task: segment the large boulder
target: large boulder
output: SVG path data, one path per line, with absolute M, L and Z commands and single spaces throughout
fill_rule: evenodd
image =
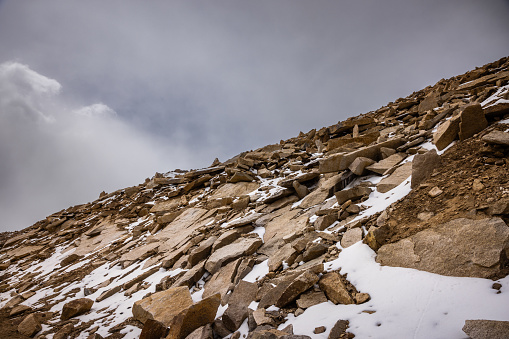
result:
M 502 219 L 498 218 L 475 220 L 460 218 L 422 231 L 412 236 L 393 243 L 380 246 L 376 260 L 382 265 L 413 268 L 443 275 L 452 276 L 490 278 L 498 273 L 502 252 L 509 250 L 509 228 Z
M 335 304 L 354 304 L 354 300 L 350 295 L 346 287 L 342 281 L 339 273 L 335 272 L 331 272 L 322 276 L 319 282 L 320 289 L 326 294 L 327 298 Z
M 416 154 L 413 160 L 412 165 L 412 170 L 411 187 L 412 189 L 419 186 L 423 182 L 429 178 L 433 172 L 433 170 L 441 165 L 441 161 L 440 157 L 434 149 L 423 154 Z
M 459 137 L 460 140 L 464 140 L 472 136 L 486 128 L 488 124 L 483 111 L 480 104 L 477 103 L 466 106 L 460 114 Z
M 459 129 L 460 121 L 460 115 L 453 117 L 440 125 L 436 131 L 433 136 L 433 142 L 436 146 L 439 151 L 444 149 L 455 140 L 458 138 Z
M 171 288 L 167 290 L 155 293 L 141 300 L 135 302 L 132 309 L 133 317 L 137 320 L 145 323 L 147 319 L 152 319 L 160 322 L 167 326 L 169 326 L 174 317 L 183 310 L 191 306 L 193 303 L 188 286 L 180 286 L 182 287 Z
M 71 318 L 85 313 L 89 311 L 94 303 L 94 301 L 88 298 L 82 298 L 73 300 L 63 305 L 61 316 L 61 320 L 67 320 Z

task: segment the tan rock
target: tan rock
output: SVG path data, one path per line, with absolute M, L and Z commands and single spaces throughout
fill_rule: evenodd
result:
M 218 293 L 221 295 L 221 299 L 223 299 L 229 290 L 234 288 L 232 285 L 237 272 L 237 270 L 242 260 L 241 258 L 237 260 L 229 263 L 221 268 L 212 276 L 210 280 L 205 283 L 203 297 L 206 298 L 215 294 Z
M 438 196 L 444 192 L 439 188 L 435 186 L 435 187 L 432 188 L 428 193 L 429 196 L 433 198 L 437 197 Z
M 434 149 L 423 154 L 416 154 L 413 160 L 412 165 L 412 169 L 411 188 L 415 188 L 419 186 L 423 182 L 429 178 L 433 172 L 433 170 L 441 165 L 441 161 L 440 157 Z
M 214 335 L 211 324 L 206 324 L 208 325 L 202 326 L 200 327 L 187 336 L 186 339 L 214 339 Z
M 344 234 L 341 240 L 341 246 L 344 248 L 350 247 L 352 245 L 362 240 L 362 238 L 363 232 L 361 228 L 355 228 L 351 229 L 348 229 Z
M 215 190 L 211 196 L 211 198 L 236 197 L 246 195 L 257 189 L 259 186 L 259 184 L 255 182 L 239 182 L 237 183 L 227 183 L 221 186 L 216 190 Z
M 460 115 L 453 117 L 440 125 L 437 130 L 433 136 L 433 142 L 436 146 L 439 151 L 444 149 L 451 143 L 458 138 L 459 129 L 460 121 Z
M 229 305 L 222 317 L 223 322 L 227 329 L 231 331 L 236 331 L 247 317 L 248 315 L 248 306 L 256 297 L 258 289 L 257 284 L 244 281 L 240 281 L 236 287 L 228 300 Z
M 36 314 L 31 314 L 27 316 L 23 319 L 23 320 L 18 326 L 18 332 L 23 335 L 27 336 L 32 337 L 38 332 L 42 330 L 42 328 L 41 324 L 37 318 Z
M 309 195 L 309 189 L 305 186 L 296 181 L 293 182 L 293 187 L 295 190 L 299 199 L 303 199 L 308 193 Z
M 459 139 L 464 140 L 470 137 L 486 128 L 488 124 L 483 111 L 480 104 L 476 103 L 477 104 L 471 104 L 465 107 L 460 114 L 460 120 Z
M 422 231 L 408 238 L 403 239 L 395 243 L 383 245 L 378 251 L 376 260 L 383 265 L 413 268 L 443 275 L 452 276 L 489 278 L 495 275 L 499 269 L 501 253 L 509 249 L 509 229 L 503 220 L 498 218 L 475 220 L 460 218 Z
M 166 326 L 170 326 L 171 321 L 182 311 L 190 307 L 193 303 L 188 287 L 183 286 L 173 288 L 160 292 L 155 293 L 141 300 L 135 302 L 132 309 L 133 317 L 137 320 L 145 323 L 147 319 L 151 319 L 156 320 L 162 323 Z
M 404 164 L 399 167 L 389 176 L 381 180 L 376 186 L 378 191 L 382 193 L 386 193 L 396 187 L 409 178 L 412 173 L 412 164 L 413 163 L 409 162 Z
M 241 238 L 237 240 L 231 244 L 223 247 L 213 252 L 207 261 L 205 265 L 205 269 L 212 274 L 216 272 L 223 266 L 230 262 L 235 260 L 242 256 L 247 256 L 253 254 L 264 242 L 258 237 Z
M 158 338 L 156 339 L 164 338 L 168 335 L 168 330 L 167 326 L 160 322 L 156 320 L 151 319 L 147 319 L 145 322 L 140 335 L 139 339 L 151 339 Z
M 319 282 L 320 289 L 325 292 L 326 296 L 335 304 L 353 304 L 354 302 L 352 298 L 349 294 L 345 286 L 341 280 L 339 274 L 336 272 L 331 272 L 322 276 Z
M 329 301 L 328 300 L 323 291 L 310 291 L 312 292 L 308 292 L 301 295 L 296 302 L 298 307 L 304 309 L 308 308 L 315 305 L 322 303 Z
M 90 299 L 86 298 L 79 298 L 81 299 L 76 299 L 66 303 L 63 307 L 61 314 L 61 320 L 67 320 L 71 318 L 85 313 L 89 311 L 94 303 L 94 301 Z
M 195 304 L 190 306 L 183 310 L 175 317 L 173 319 L 170 324 L 170 330 L 166 339 L 183 339 L 190 335 L 193 331 L 214 321 L 220 302 L 220 295 L 217 294 L 199 301 Z
M 482 137 L 482 141 L 483 141 L 489 144 L 496 144 L 500 145 L 509 146 L 509 133 L 495 130 Z
M 192 267 L 208 257 L 211 252 L 213 244 L 217 240 L 217 236 L 211 236 L 206 240 L 201 242 L 198 247 L 192 249 L 189 254 L 188 263 L 188 267 Z
M 240 172 L 235 172 L 235 173 L 230 180 L 231 183 L 244 182 L 251 182 L 254 180 L 253 176 L 247 173 L 248 172 L 238 171 Z
M 375 163 L 375 160 L 363 157 L 358 157 L 351 163 L 349 167 L 350 171 L 359 176 L 366 174 L 365 169 L 366 167 L 371 165 Z
M 360 186 L 356 186 L 350 189 L 345 189 L 335 193 L 335 195 L 337 202 L 341 205 L 349 200 L 356 200 L 362 197 L 367 196 L 372 192 L 372 189 L 368 187 Z
M 269 268 L 269 271 L 273 272 L 279 269 L 285 261 L 287 265 L 292 265 L 297 257 L 298 253 L 292 245 L 293 244 L 286 244 L 278 250 L 277 250 L 275 254 L 269 258 L 268 264 Z
M 504 339 L 509 338 L 509 321 L 482 320 L 465 320 L 465 324 L 462 330 L 472 339 Z
M 276 307 L 283 307 L 295 300 L 303 293 L 312 287 L 319 279 L 317 275 L 309 272 L 304 272 L 297 277 L 289 284 L 281 295 L 276 302 Z

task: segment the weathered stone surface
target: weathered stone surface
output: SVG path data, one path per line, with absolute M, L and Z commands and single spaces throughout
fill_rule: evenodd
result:
M 331 225 L 337 220 L 337 214 L 327 214 L 317 218 L 313 224 L 314 228 L 319 231 L 323 231 L 324 230 Z
M 132 309 L 133 317 L 143 323 L 148 319 L 156 320 L 162 323 L 166 326 L 169 326 L 174 317 L 182 311 L 194 304 L 187 286 L 173 288 L 160 292 L 155 293 L 146 298 L 135 302 Z
M 215 318 L 221 300 L 219 294 L 215 294 L 196 303 L 197 304 L 192 305 L 181 311 L 178 315 L 174 317 L 170 324 L 170 330 L 166 339 L 184 339 L 194 331 L 199 328 L 213 322 Z
M 504 115 L 509 113 L 509 102 L 498 102 L 498 103 L 490 105 L 486 107 L 485 106 L 483 110 L 484 112 L 486 117 L 500 116 L 504 116 Z
M 360 176 L 365 174 L 365 168 L 375 163 L 375 160 L 364 157 L 358 157 L 350 164 L 348 168 L 355 174 Z
M 431 110 L 439 106 L 440 99 L 440 95 L 438 93 L 434 92 L 430 92 L 419 104 L 418 109 L 419 112 L 423 112 Z
M 152 319 L 147 319 L 145 322 L 141 333 L 139 339 L 157 339 L 164 338 L 167 336 L 168 332 L 168 327 L 164 324 L 159 321 Z
M 368 187 L 360 186 L 355 186 L 355 187 L 337 192 L 335 194 L 338 204 L 341 205 L 347 201 L 350 200 L 356 200 L 364 196 L 369 196 L 369 195 L 372 191 L 372 189 Z
M 172 198 L 167 200 L 156 203 L 150 210 L 151 213 L 155 213 L 160 215 L 164 215 L 165 213 L 170 212 L 175 209 L 180 205 L 180 198 Z
M 285 261 L 289 266 L 293 264 L 296 257 L 297 257 L 298 253 L 292 245 L 293 244 L 286 244 L 278 250 L 274 255 L 270 257 L 268 262 L 269 270 L 273 272 L 280 268 Z
M 182 212 L 180 209 L 179 211 L 171 212 L 166 213 L 156 219 L 156 222 L 159 224 L 166 224 L 171 222 L 175 220 Z
M 41 246 L 23 246 L 14 249 L 8 252 L 7 251 L 7 256 L 12 258 L 12 260 L 17 260 L 28 256 L 39 252 L 45 247 Z
M 195 248 L 190 251 L 188 261 L 188 266 L 191 267 L 208 257 L 211 252 L 212 247 L 217 238 L 216 236 L 211 236 L 206 240 L 201 242 L 198 247 Z
M 242 259 L 238 259 L 238 260 L 231 262 L 225 266 L 219 269 L 219 271 L 214 274 L 210 280 L 205 283 L 203 297 L 205 298 L 213 295 L 219 293 L 223 299 L 228 291 L 233 288 L 232 284 L 233 284 L 237 271 Z
M 328 336 L 328 339 L 340 339 L 345 334 L 347 330 L 349 325 L 349 321 L 347 320 L 338 320 L 333 327 L 330 332 Z
M 458 138 L 459 129 L 460 121 L 460 115 L 453 117 L 440 125 L 437 130 L 433 136 L 433 142 L 436 146 L 439 151 L 444 149 L 451 143 Z
M 364 147 L 355 151 L 347 154 L 343 153 L 334 154 L 320 161 L 319 169 L 320 173 L 325 173 L 341 171 L 347 169 L 354 160 L 359 157 L 364 157 L 372 159 L 377 161 L 380 156 L 380 147 L 396 148 L 404 144 L 406 142 L 400 138 L 395 138 L 375 145 Z
M 416 154 L 413 160 L 412 165 L 412 170 L 411 187 L 412 189 L 419 186 L 423 182 L 429 178 L 433 172 L 433 170 L 441 165 L 441 161 L 440 157 L 435 150 L 431 150 L 423 154 Z
M 25 305 L 19 305 L 14 307 L 13 307 L 9 314 L 10 317 L 15 316 L 20 314 L 26 311 L 29 311 L 33 309 L 29 306 Z
M 231 183 L 244 182 L 250 182 L 254 180 L 253 176 L 245 172 L 241 171 L 239 171 L 234 174 L 230 180 Z
M 86 298 L 79 298 L 81 299 L 76 299 L 66 303 L 62 309 L 61 316 L 61 320 L 67 320 L 71 318 L 85 313 L 89 311 L 94 303 L 94 301 L 90 299 Z
M 68 339 L 70 335 L 74 328 L 74 325 L 71 323 L 69 323 L 65 325 L 57 332 L 55 334 L 53 337 L 53 339 Z
M 305 186 L 301 184 L 297 181 L 294 181 L 292 185 L 296 192 L 299 199 L 303 199 L 308 193 L 309 195 L 309 189 Z
M 323 291 L 310 291 L 312 292 L 308 292 L 301 295 L 296 302 L 298 307 L 304 309 L 325 302 L 329 301 L 328 300 Z
M 319 281 L 320 290 L 324 291 L 328 299 L 332 301 L 335 304 L 353 304 L 354 302 L 352 298 L 349 294 L 345 286 L 341 280 L 339 274 L 336 272 L 331 272 L 322 276 L 322 277 Z
M 79 260 L 85 256 L 75 254 L 73 253 L 62 260 L 60 264 L 62 267 L 70 264 Z
M 477 104 L 471 104 L 465 107 L 460 114 L 460 122 L 459 137 L 460 141 L 464 140 L 470 137 L 486 128 L 488 124 L 483 111 L 480 104 L 476 103 Z
M 239 227 L 253 223 L 258 219 L 264 215 L 263 213 L 252 213 L 245 216 L 238 218 L 235 219 L 223 224 L 222 226 L 226 228 L 234 228 Z
M 117 293 L 122 290 L 122 286 L 119 285 L 102 293 L 97 299 L 96 297 L 96 302 L 100 302 L 110 297 L 116 293 Z
M 373 164 L 366 167 L 367 170 L 383 175 L 386 171 L 392 168 L 398 164 L 403 160 L 405 159 L 406 155 L 403 153 L 395 153 L 383 159 L 378 162 Z
M 187 271 L 179 278 L 177 280 L 172 286 L 174 287 L 185 286 L 189 288 L 197 282 L 198 282 L 205 272 L 205 261 L 203 261 L 198 264 L 195 265 Z
M 290 188 L 293 186 L 293 182 L 296 181 L 300 183 L 308 182 L 317 178 L 321 175 L 320 174 L 319 172 L 315 170 L 312 171 L 303 173 L 293 177 L 280 181 L 278 185 L 286 188 Z
M 399 167 L 389 176 L 381 180 L 376 186 L 378 191 L 382 193 L 386 193 L 396 187 L 409 178 L 412 173 L 412 164 L 413 163 L 409 162 L 404 164 Z
M 495 130 L 482 137 L 483 141 L 489 144 L 495 144 L 509 146 L 509 133 Z
M 227 308 L 222 317 L 224 325 L 231 331 L 237 330 L 248 315 L 248 306 L 256 297 L 258 289 L 257 284 L 244 281 L 240 281 L 236 287 L 228 300 L 229 307 Z
M 403 239 L 395 243 L 383 245 L 378 251 L 376 260 L 383 265 L 413 268 L 443 275 L 452 276 L 489 278 L 494 275 L 499 269 L 501 253 L 509 248 L 509 229 L 503 220 L 498 218 L 475 220 L 460 218 L 420 232 L 408 238 Z
M 138 283 L 142 281 L 153 274 L 159 271 L 159 267 L 154 267 L 141 274 L 127 282 L 122 285 L 122 288 L 125 290 L 129 289 L 137 283 Z
M 186 339 L 213 339 L 214 337 L 213 333 L 212 326 L 211 324 L 207 324 L 207 325 L 199 327 L 186 337 Z
M 319 279 L 317 275 L 309 272 L 304 272 L 298 276 L 295 280 L 291 282 L 278 299 L 275 305 L 278 307 L 283 307 L 287 305 L 298 298 L 299 295 L 306 291 L 314 285 Z
M 328 246 L 320 242 L 310 242 L 312 243 L 308 246 L 307 246 L 305 250 L 302 254 L 302 261 L 306 262 L 314 259 L 317 258 L 328 251 Z
M 255 182 L 240 182 L 236 183 L 227 183 L 221 186 L 212 193 L 211 198 L 213 198 L 236 197 L 242 196 L 250 193 L 258 188 L 259 184 Z
M 41 324 L 38 319 L 37 320 L 36 314 L 31 314 L 27 316 L 23 319 L 23 320 L 18 326 L 18 332 L 23 335 L 31 337 L 35 335 L 38 332 L 42 330 L 42 328 Z
M 341 246 L 344 248 L 350 247 L 352 245 L 362 240 L 362 238 L 363 232 L 361 228 L 351 228 L 353 229 L 348 229 L 344 234 L 341 240 Z
M 505 339 L 509 338 L 509 321 L 480 320 L 466 320 L 463 328 L 461 329 L 472 339 Z
M 331 196 L 330 191 L 332 189 L 336 186 L 341 183 L 342 178 L 342 174 L 338 174 L 327 180 L 321 179 L 318 185 L 318 187 L 305 197 L 302 201 L 299 206 L 303 208 L 308 208 L 312 206 L 322 202 L 326 199 Z
M 132 249 L 126 253 L 123 254 L 119 260 L 121 263 L 125 261 L 132 261 L 143 260 L 152 255 L 157 253 L 157 251 L 160 245 L 157 241 L 152 243 L 146 244 Z
M 231 244 L 223 247 L 213 252 L 207 261 L 205 265 L 205 269 L 212 274 L 213 274 L 219 270 L 219 268 L 236 259 L 242 256 L 247 256 L 253 254 L 264 242 L 258 237 L 247 237 L 245 238 L 241 238 L 237 240 Z

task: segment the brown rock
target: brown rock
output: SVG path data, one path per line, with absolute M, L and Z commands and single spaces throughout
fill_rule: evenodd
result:
M 205 269 L 212 274 L 216 272 L 223 266 L 230 262 L 235 260 L 242 256 L 247 256 L 253 254 L 264 242 L 258 237 L 245 238 L 241 238 L 237 240 L 231 244 L 223 247 L 213 252 L 205 264 Z
M 480 104 L 477 103 L 466 106 L 460 114 L 460 122 L 459 139 L 464 140 L 470 137 L 486 128 L 488 124 L 483 111 Z
M 366 302 L 370 300 L 370 295 L 367 293 L 356 293 L 354 297 L 356 304 L 361 304 Z
M 509 229 L 503 220 L 498 218 L 475 220 L 460 218 L 422 231 L 408 238 L 403 239 L 395 243 L 383 245 L 378 251 L 376 261 L 383 265 L 413 268 L 443 275 L 452 276 L 489 278 L 495 275 L 499 270 L 501 253 L 509 249 Z
M 229 290 L 233 288 L 232 284 L 233 284 L 237 271 L 242 259 L 238 259 L 238 260 L 231 262 L 222 268 L 212 276 L 210 280 L 205 283 L 203 297 L 206 298 L 219 292 L 223 299 Z
M 205 272 L 205 261 L 203 261 L 198 264 L 194 265 L 192 268 L 187 271 L 179 278 L 178 278 L 172 286 L 173 287 L 185 286 L 189 288 L 201 279 Z
M 53 337 L 53 339 L 67 339 L 73 330 L 74 329 L 74 325 L 71 323 L 69 323 L 65 325 L 57 332 L 55 334 Z
M 438 196 L 444 192 L 439 188 L 435 186 L 435 187 L 432 188 L 428 193 L 429 196 L 433 198 L 437 197 Z
M 363 175 L 366 173 L 365 168 L 375 163 L 375 160 L 364 157 L 358 157 L 351 163 L 349 167 L 350 171 L 359 176 Z
M 347 320 L 338 320 L 331 330 L 329 334 L 328 339 L 340 339 L 346 332 L 349 326 L 349 321 Z
M 213 323 L 220 303 L 220 295 L 216 294 L 208 298 L 203 299 L 195 304 L 188 307 L 182 311 L 176 316 L 173 319 L 170 324 L 170 330 L 166 339 L 184 339 L 194 331 L 203 326 Z
M 328 227 L 334 223 L 337 219 L 337 214 L 327 214 L 322 216 L 321 216 L 316 219 L 313 225 L 316 230 L 321 231 L 325 230 Z
M 31 314 L 27 316 L 23 319 L 23 320 L 18 326 L 18 332 L 23 335 L 31 337 L 35 335 L 38 332 L 42 330 L 42 328 L 41 324 L 37 318 L 36 314 Z
M 319 282 L 320 289 L 325 292 L 326 296 L 335 304 L 353 304 L 354 302 L 340 278 L 339 274 L 336 272 L 331 272 L 322 276 Z
M 184 286 L 172 288 L 161 292 L 155 293 L 141 300 L 135 302 L 132 310 L 134 318 L 144 323 L 149 319 L 157 320 L 167 326 L 169 326 L 174 317 L 182 311 L 190 307 L 193 303 L 188 287 Z
M 347 201 L 350 200 L 354 201 L 362 197 L 367 196 L 372 192 L 371 188 L 367 187 L 360 186 L 356 186 L 350 189 L 345 189 L 335 193 L 336 198 L 339 205 L 341 205 Z
M 14 307 L 13 307 L 9 314 L 10 317 L 18 315 L 23 313 L 24 312 L 32 310 L 32 308 L 28 306 L 24 305 L 19 305 Z
M 268 264 L 269 268 L 269 271 L 273 272 L 277 270 L 282 266 L 283 262 L 285 262 L 289 265 L 293 264 L 296 257 L 297 257 L 298 253 L 292 245 L 293 244 L 286 244 L 278 250 L 277 250 L 275 254 L 269 258 Z
M 461 329 L 472 339 L 505 339 L 509 338 L 509 321 L 480 320 L 466 320 L 463 328 Z
M 314 259 L 317 258 L 328 251 L 328 246 L 322 243 L 318 242 L 311 242 L 311 243 L 302 254 L 302 261 L 306 262 Z
M 234 174 L 230 180 L 231 183 L 244 182 L 251 182 L 255 179 L 251 175 L 245 172 L 241 171 L 239 171 Z
M 460 115 L 453 117 L 440 125 L 436 131 L 433 136 L 433 141 L 439 151 L 444 149 L 451 143 L 458 138 L 459 129 L 460 121 Z
M 211 323 L 200 327 L 187 336 L 186 339 L 214 339 L 212 327 Z
M 201 242 L 199 246 L 191 250 L 189 254 L 188 261 L 188 267 L 192 267 L 209 256 L 211 252 L 212 247 L 214 243 L 217 239 L 218 238 L 214 236 L 210 236 L 207 240 Z
M 299 295 L 306 291 L 314 285 L 319 280 L 318 276 L 309 272 L 305 272 L 301 274 L 292 282 L 286 288 L 275 304 L 278 307 L 283 307 L 287 305 L 298 298 Z
M 248 315 L 248 306 L 256 297 L 258 289 L 257 284 L 244 281 L 240 281 L 236 287 L 228 300 L 229 307 L 227 308 L 222 317 L 223 322 L 227 329 L 231 331 L 236 331 L 247 317 Z
M 352 245 L 362 240 L 362 238 L 363 232 L 361 228 L 351 228 L 353 229 L 348 229 L 344 234 L 341 240 L 341 246 L 344 248 L 350 247 Z
M 296 302 L 298 307 L 304 309 L 325 302 L 329 301 L 328 300 L 323 291 L 313 291 L 302 294 Z
M 423 154 L 416 154 L 413 160 L 412 165 L 412 170 L 411 187 L 412 189 L 417 187 L 423 182 L 429 178 L 433 172 L 433 170 L 441 165 L 441 161 L 440 157 L 434 149 Z
M 303 199 L 305 196 L 309 194 L 309 189 L 305 186 L 301 184 L 297 181 L 295 180 L 292 185 L 296 192 L 299 199 Z
M 90 299 L 86 298 L 81 298 L 79 299 L 75 299 L 63 305 L 61 316 L 61 320 L 67 320 L 71 318 L 85 313 L 89 311 L 94 303 L 94 301 Z
M 156 320 L 151 319 L 147 319 L 145 322 L 141 333 L 139 339 L 159 339 L 164 338 L 167 336 L 168 332 L 168 327 L 162 323 Z
M 252 213 L 247 215 L 230 221 L 224 224 L 223 227 L 228 228 L 236 228 L 247 225 L 253 223 L 265 214 L 261 213 Z
M 376 186 L 378 191 L 382 193 L 385 193 L 400 185 L 402 183 L 409 178 L 412 173 L 412 163 L 409 162 L 402 165 L 395 170 L 391 175 L 387 177 L 382 179 Z
M 489 144 L 493 144 L 500 145 L 509 146 L 509 133 L 495 130 L 482 137 L 482 141 L 483 141 Z

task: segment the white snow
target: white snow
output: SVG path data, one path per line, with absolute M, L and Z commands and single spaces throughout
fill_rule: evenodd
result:
M 452 277 L 448 277 L 412 269 L 382 266 L 375 262 L 375 253 L 366 245 L 359 242 L 343 250 L 337 259 L 327 264 L 325 268 L 329 271 L 341 268 L 340 274 L 348 273 L 348 278 L 360 292 L 369 293 L 371 297 L 370 301 L 360 305 L 334 305 L 331 301 L 308 308 L 299 318 L 289 314 L 287 322 L 279 326 L 279 330 L 291 323 L 294 327 L 294 333 L 308 335 L 314 338 L 326 338 L 330 330 L 337 320 L 342 319 L 349 320 L 350 326 L 349 331 L 355 334 L 357 338 L 416 338 L 454 339 L 467 337 L 461 330 L 466 319 L 509 320 L 509 277 L 499 280 L 503 287 L 499 295 L 492 287 L 493 281 L 487 279 Z M 313 334 L 313 328 L 326 325 L 327 331 L 321 334 Z M 376 311 L 372 315 L 363 311 Z
M 251 272 L 246 275 L 242 280 L 253 283 L 257 281 L 260 278 L 265 276 L 269 271 L 268 263 L 268 259 L 258 264 L 253 266 Z

